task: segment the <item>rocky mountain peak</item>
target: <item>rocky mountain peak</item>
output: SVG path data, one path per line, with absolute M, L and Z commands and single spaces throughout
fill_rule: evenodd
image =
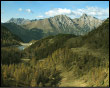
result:
M 90 17 L 89 15 L 88 17 L 88 15 L 84 13 L 80 18 L 82 19 L 86 19 Z
M 50 19 L 53 24 L 57 24 L 57 28 L 58 26 L 60 29 L 61 26 L 66 27 L 70 25 L 73 24 L 73 20 L 69 17 L 65 15 L 59 15 L 55 16 L 51 18 Z M 72 25 L 72 26 L 73 26 L 74 25 Z
M 71 18 L 65 15 L 58 15 L 56 16 L 55 16 L 51 19 L 53 20 L 63 22 L 70 20 L 71 20 Z
M 66 15 L 60 14 L 62 15 L 57 15 L 53 17 L 68 17 Z
M 87 17 L 88 15 L 84 13 L 82 16 L 83 17 Z
M 8 21 L 6 22 L 9 23 L 15 23 L 19 25 L 29 23 L 30 21 L 30 20 L 22 18 L 12 18 Z
M 22 18 L 11 18 L 9 21 L 9 22 L 17 20 L 18 21 L 22 21 L 26 19 Z

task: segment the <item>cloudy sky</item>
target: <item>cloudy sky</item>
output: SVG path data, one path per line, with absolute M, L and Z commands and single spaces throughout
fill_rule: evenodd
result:
M 80 17 L 83 13 L 86 13 L 87 14 L 103 20 L 103 19 L 107 19 L 105 18 L 109 17 L 109 1 L 2 1 L 1 4 L 1 22 L 5 22 L 11 18 L 14 17 L 12 18 L 17 18 L 34 19 L 41 19 L 56 16 L 54 15 L 58 15 L 63 14 L 68 16 L 72 18 L 72 19 Z

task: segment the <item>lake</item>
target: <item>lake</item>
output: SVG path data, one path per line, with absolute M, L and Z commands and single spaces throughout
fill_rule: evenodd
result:
M 21 43 L 21 45 L 17 47 L 19 48 L 17 49 L 23 50 L 27 47 L 33 44 L 31 43 Z
M 21 45 L 23 46 L 18 46 L 18 49 L 23 50 L 27 47 L 25 46 Z

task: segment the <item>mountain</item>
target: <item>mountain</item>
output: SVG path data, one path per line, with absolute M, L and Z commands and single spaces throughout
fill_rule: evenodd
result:
M 88 14 L 84 14 L 79 18 L 73 19 L 74 22 L 78 24 L 80 28 L 84 31 L 84 34 L 91 31 L 92 30 L 96 28 L 100 25 L 101 25 L 101 24 L 103 21 L 91 16 L 86 15 Z
M 31 21 L 27 19 L 21 18 L 11 18 L 10 20 L 5 23 L 16 23 L 17 25 L 21 25 L 30 23 Z
M 19 45 L 21 43 L 19 42 L 23 42 L 22 41 L 19 37 L 12 33 L 11 32 L 11 31 L 2 25 L 1 26 L 1 46 L 6 46 L 15 45 Z
M 38 28 L 42 30 L 44 31 L 42 32 L 49 33 L 54 33 L 56 34 L 61 33 L 72 34 L 79 35 L 83 35 L 89 32 L 95 28 L 97 28 L 103 21 L 91 16 L 86 15 L 88 14 L 83 14 L 80 18 L 72 19 L 71 18 L 66 16 L 67 15 L 59 15 L 52 17 L 41 20 L 35 21 L 30 23 L 26 25 L 23 26 L 28 29 L 34 28 Z

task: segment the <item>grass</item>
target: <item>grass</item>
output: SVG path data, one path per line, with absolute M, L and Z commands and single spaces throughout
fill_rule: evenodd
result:
M 22 58 L 21 61 L 24 62 L 29 62 L 31 60 L 27 58 Z
M 73 52 L 74 54 L 74 52 L 79 53 L 81 54 L 79 55 L 83 55 L 87 53 L 88 53 L 94 56 L 99 57 L 108 57 L 108 54 L 107 54 L 103 52 L 101 52 L 101 49 L 97 50 L 99 49 L 94 50 L 96 49 L 93 50 L 88 48 L 84 46 L 84 47 L 75 48 L 71 48 L 71 49 Z
M 74 72 L 77 71 L 73 68 L 67 71 L 66 69 L 65 71 L 65 69 L 61 64 L 57 66 L 57 69 L 61 70 L 62 72 L 61 74 L 62 78 L 61 82 L 59 86 L 60 87 L 93 87 L 91 86 L 95 87 L 99 86 L 100 88 L 100 86 L 104 87 L 108 85 L 109 85 L 109 70 L 108 70 L 104 67 L 93 67 L 86 72 L 88 73 L 86 73 L 80 77 L 76 78 Z M 95 49 L 93 50 L 88 48 L 84 46 L 85 47 L 75 48 L 71 48 L 71 52 L 72 50 L 73 54 L 76 53 L 78 53 L 78 55 L 83 57 L 83 55 L 89 54 L 95 57 L 98 57 L 95 59 L 102 58 L 109 58 L 108 54 L 104 53 L 102 49 L 102 51 L 101 53 L 101 49 L 97 49 L 95 51 Z

